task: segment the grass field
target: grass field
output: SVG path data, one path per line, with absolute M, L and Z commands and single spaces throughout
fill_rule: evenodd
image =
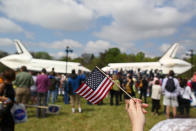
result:
M 102 105 L 88 105 L 84 99 L 82 99 L 82 107 L 83 111 L 84 112 L 80 113 L 77 112 L 73 114 L 71 111 L 71 105 L 65 105 L 61 97 L 60 96 L 56 104 L 61 105 L 61 110 L 59 115 L 49 115 L 45 118 L 39 118 L 41 119 L 36 118 L 36 109 L 34 108 L 28 108 L 28 121 L 24 123 L 20 124 L 16 124 L 16 128 L 15 126 L 16 131 L 131 131 L 131 128 L 130 121 L 126 112 L 124 102 L 120 103 L 122 104 L 118 106 L 110 106 L 109 103 L 109 98 L 104 99 L 104 104 Z M 146 120 L 145 131 L 147 131 L 152 128 L 153 125 L 162 120 L 166 119 L 165 115 L 163 113 L 163 105 L 160 110 L 161 114 L 158 116 L 153 115 L 150 110 L 151 110 L 151 102 L 150 98 L 148 98 L 149 104 L 148 112 L 146 115 Z M 195 117 L 196 119 L 196 108 L 191 108 L 190 117 Z

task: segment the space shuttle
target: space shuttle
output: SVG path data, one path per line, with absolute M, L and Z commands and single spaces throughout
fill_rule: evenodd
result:
M 139 69 L 142 71 L 158 70 L 162 72 L 164 74 L 168 74 L 170 70 L 172 70 L 177 74 L 181 74 L 191 69 L 192 67 L 193 66 L 189 63 L 183 60 L 175 58 L 177 50 L 178 50 L 179 45 L 178 43 L 174 43 L 164 54 L 160 59 L 159 61 L 155 62 L 144 62 L 126 63 L 109 63 L 108 66 L 102 68 L 103 71 L 108 72 L 106 71 L 123 70 L 131 70 L 136 71 Z
M 17 48 L 17 54 L 12 54 L 4 57 L 0 59 L 0 62 L 6 66 L 14 70 L 21 68 L 21 66 L 26 66 L 28 70 L 33 71 L 39 72 L 44 68 L 48 71 L 46 72 L 51 72 L 53 68 L 56 73 L 71 73 L 72 70 L 75 69 L 77 73 L 80 70 L 86 72 L 90 72 L 90 70 L 86 68 L 85 67 L 80 65 L 80 63 L 74 62 L 66 62 L 68 63 L 61 61 L 53 60 L 37 59 L 33 58 L 31 54 L 29 52 L 19 40 L 15 40 L 16 50 Z M 67 72 L 66 71 L 66 63 L 67 65 Z

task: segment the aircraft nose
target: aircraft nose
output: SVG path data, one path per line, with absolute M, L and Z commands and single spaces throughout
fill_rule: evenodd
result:
M 3 62 L 3 58 L 1 58 L 0 60 L 1 64 Z
M 6 59 L 5 57 L 4 57 L 0 59 L 0 62 L 4 64 Z

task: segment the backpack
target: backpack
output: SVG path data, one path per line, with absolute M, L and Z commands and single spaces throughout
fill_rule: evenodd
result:
M 173 78 L 168 78 L 165 88 L 167 91 L 171 93 L 175 91 L 176 88 L 175 85 Z

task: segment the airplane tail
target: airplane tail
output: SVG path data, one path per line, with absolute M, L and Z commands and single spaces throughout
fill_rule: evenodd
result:
M 164 54 L 159 61 L 160 61 L 170 58 L 174 58 L 176 55 L 177 49 L 178 51 L 179 44 L 177 43 L 175 43 L 169 48 L 168 49 Z
M 19 40 L 15 40 L 15 43 L 18 54 L 25 54 L 27 56 L 32 57 L 32 56 L 29 52 L 23 45 Z

